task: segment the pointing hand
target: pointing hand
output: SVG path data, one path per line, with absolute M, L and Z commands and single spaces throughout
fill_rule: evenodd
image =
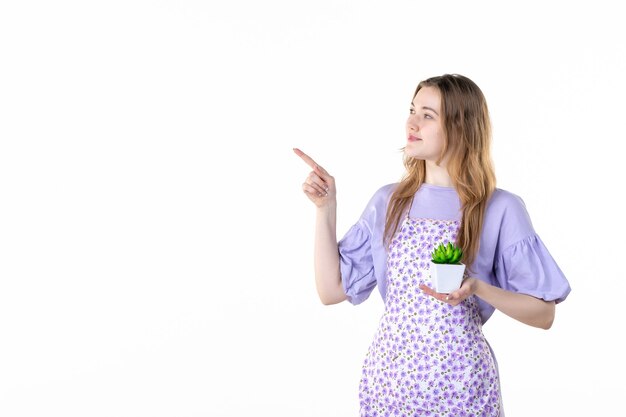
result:
M 293 148 L 294 152 L 310 167 L 313 169 L 309 174 L 302 186 L 303 191 L 312 202 L 318 207 L 322 207 L 336 202 L 336 195 L 335 180 L 325 169 L 320 166 L 309 156 L 297 148 Z

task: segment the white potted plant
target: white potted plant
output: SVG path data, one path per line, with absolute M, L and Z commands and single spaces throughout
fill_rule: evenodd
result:
M 460 262 L 462 255 L 462 250 L 450 241 L 448 245 L 440 244 L 432 253 L 431 265 L 430 266 L 431 281 L 435 291 L 439 293 L 450 293 L 460 288 L 466 266 Z

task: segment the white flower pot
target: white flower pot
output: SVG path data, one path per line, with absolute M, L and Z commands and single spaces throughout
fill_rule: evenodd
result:
M 460 288 L 465 269 L 465 264 L 438 264 L 430 261 L 430 268 L 431 282 L 435 291 L 439 293 L 450 293 Z

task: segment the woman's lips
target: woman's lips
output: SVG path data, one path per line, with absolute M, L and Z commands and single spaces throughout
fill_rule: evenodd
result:
M 419 138 L 412 135 L 409 135 L 408 140 L 410 142 L 412 142 L 421 140 L 423 140 Z

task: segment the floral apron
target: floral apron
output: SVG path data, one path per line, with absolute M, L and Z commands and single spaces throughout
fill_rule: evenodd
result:
M 455 307 L 428 296 L 419 289 L 418 284 L 425 284 L 432 287 L 429 274 L 431 253 L 437 245 L 455 241 L 459 225 L 459 221 L 411 218 L 407 215 L 389 248 L 387 277 L 388 285 L 384 313 L 375 336 L 364 361 L 359 394 L 362 417 L 397 416 L 500 416 L 501 406 L 498 373 L 491 351 L 484 337 L 476 299 L 473 295 Z

